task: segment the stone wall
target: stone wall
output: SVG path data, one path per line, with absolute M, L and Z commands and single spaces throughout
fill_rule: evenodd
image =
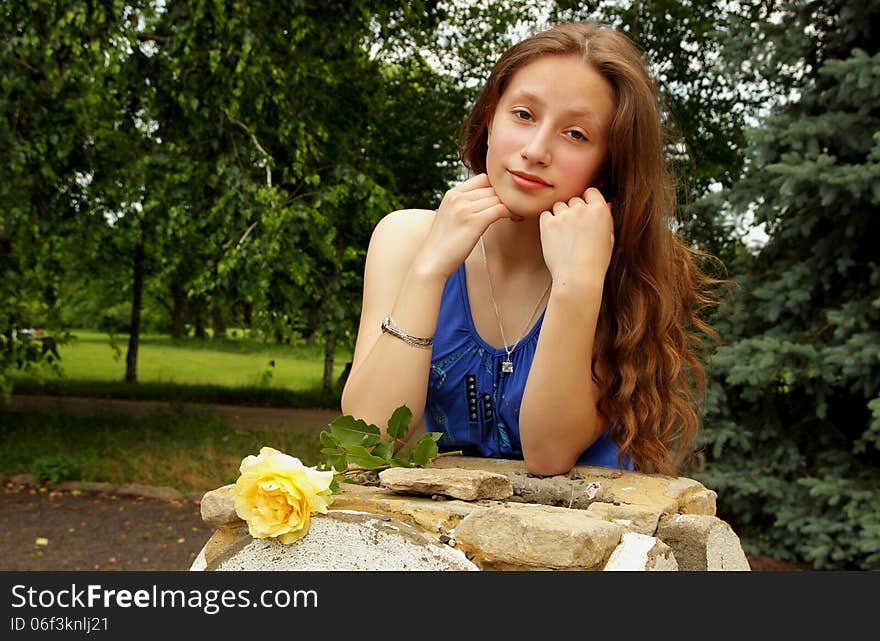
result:
M 716 517 L 716 493 L 694 480 L 580 465 L 564 476 L 535 477 L 528 474 L 522 461 L 443 456 L 426 469 L 391 469 L 362 475 L 361 484 L 343 484 L 327 515 L 314 515 L 309 535 L 297 543 L 285 546 L 273 539 L 252 539 L 233 507 L 232 484 L 207 493 L 201 501 L 204 522 L 217 528 L 193 564 L 192 570 L 428 570 L 725 571 L 750 569 L 738 537 L 727 523 Z

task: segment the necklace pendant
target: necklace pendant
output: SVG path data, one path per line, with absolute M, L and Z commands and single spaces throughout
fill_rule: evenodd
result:
M 513 363 L 508 359 L 502 362 L 501 367 L 501 373 L 513 373 Z

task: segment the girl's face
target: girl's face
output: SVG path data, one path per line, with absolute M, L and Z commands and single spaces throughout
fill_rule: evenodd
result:
M 593 187 L 606 159 L 608 146 L 607 136 L 616 107 L 613 88 L 593 67 L 576 56 L 554 56 L 541 57 L 519 69 L 510 80 L 490 120 L 486 163 L 489 180 L 501 200 L 516 217 L 533 217 L 552 208 L 554 203 L 582 195 L 589 186 Z

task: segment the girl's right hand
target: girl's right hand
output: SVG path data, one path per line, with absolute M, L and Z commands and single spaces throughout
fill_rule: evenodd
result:
M 414 268 L 426 273 L 448 278 L 465 260 L 489 225 L 502 218 L 511 218 L 511 213 L 502 202 L 492 187 L 486 174 L 482 172 L 446 192 L 434 217 L 430 230 L 415 259 Z

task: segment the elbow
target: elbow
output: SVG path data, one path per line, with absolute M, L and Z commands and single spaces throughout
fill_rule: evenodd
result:
M 544 436 L 538 439 L 526 439 L 521 427 L 521 444 L 526 471 L 531 475 L 545 477 L 568 474 L 575 464 L 582 450 L 575 444 L 561 444 L 559 438 Z
M 527 472 L 531 475 L 544 477 L 568 474 L 574 466 L 574 462 L 570 463 L 559 458 L 549 457 L 523 456 Z
M 384 437 L 387 432 L 387 424 L 395 411 L 404 401 L 393 401 L 389 403 L 389 399 L 378 399 L 351 387 L 347 384 L 343 389 L 340 400 L 340 407 L 343 414 L 379 427 L 381 433 Z M 410 429 L 420 423 L 423 415 L 423 407 L 410 407 L 412 415 L 410 422 Z
M 353 395 L 347 395 L 343 392 L 340 402 L 340 408 L 343 415 L 352 417 L 357 420 L 363 420 L 369 423 L 375 423 L 371 419 L 369 407 L 364 407 L 363 403 L 359 403 L 357 398 Z
M 526 469 L 529 474 L 537 476 L 550 476 L 567 475 L 576 465 L 581 456 L 596 440 L 601 434 L 599 421 L 590 422 L 581 420 L 571 420 L 564 429 L 549 430 L 547 423 L 535 423 L 527 426 L 525 417 L 521 415 L 520 428 L 521 445 Z

